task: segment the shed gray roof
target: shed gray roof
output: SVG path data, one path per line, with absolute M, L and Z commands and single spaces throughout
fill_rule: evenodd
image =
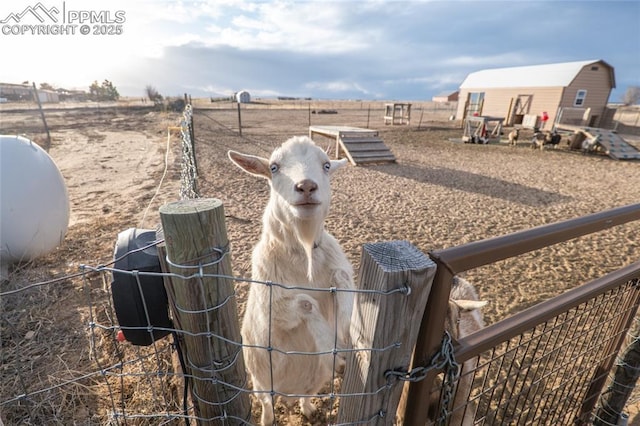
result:
M 467 76 L 459 88 L 496 88 L 519 87 L 563 87 L 568 86 L 583 68 L 584 66 L 596 63 L 601 62 L 610 67 L 607 63 L 601 60 L 589 60 L 585 61 L 581 61 L 550 64 L 492 69 L 483 70 L 471 73 Z
M 444 92 L 438 93 L 440 94 L 435 95 L 435 97 L 447 97 L 451 95 L 455 94 L 459 91 L 457 90 L 452 90 L 450 91 Z

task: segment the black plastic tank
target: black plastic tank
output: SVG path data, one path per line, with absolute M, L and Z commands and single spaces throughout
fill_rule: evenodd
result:
M 117 319 L 126 340 L 135 345 L 147 346 L 169 334 L 171 330 L 160 330 L 156 327 L 171 329 L 172 325 L 168 311 L 168 300 L 162 276 L 156 276 L 140 274 L 136 277 L 132 274 L 114 271 L 111 289 Z M 156 244 L 156 230 L 131 228 L 118 234 L 114 255 L 114 269 L 126 271 L 155 272 L 161 272 L 160 262 L 158 258 Z

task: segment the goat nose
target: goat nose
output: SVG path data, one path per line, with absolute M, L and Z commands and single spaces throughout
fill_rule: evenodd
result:
M 312 193 L 317 190 L 318 186 L 314 181 L 309 179 L 305 179 L 297 183 L 295 186 L 296 191 L 299 192 L 308 194 Z

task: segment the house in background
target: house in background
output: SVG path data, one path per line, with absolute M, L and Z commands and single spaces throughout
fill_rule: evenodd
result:
M 460 95 L 456 118 L 461 120 L 474 115 L 504 118 L 504 125 L 527 125 L 549 128 L 557 121 L 561 120 L 566 124 L 574 124 L 600 127 L 613 118 L 613 112 L 607 108 L 607 103 L 612 90 L 615 86 L 614 68 L 603 60 L 589 60 L 573 62 L 482 70 L 469 74 L 460 86 Z M 550 118 L 548 124 L 539 123 L 545 115 Z M 537 119 L 537 124 L 524 122 L 532 118 Z
M 0 98 L 5 99 L 5 101 L 13 102 L 18 101 L 35 101 L 33 86 L 28 84 L 0 83 Z M 37 92 L 39 101 L 43 103 L 56 103 L 60 101 L 58 92 L 52 90 L 38 89 Z
M 456 91 L 451 92 L 445 92 L 432 97 L 432 101 L 435 102 L 441 103 L 450 102 L 457 102 L 459 93 L 456 89 Z

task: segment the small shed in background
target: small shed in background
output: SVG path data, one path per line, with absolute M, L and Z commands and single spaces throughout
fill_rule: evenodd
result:
M 565 123 L 598 127 L 603 127 L 612 116 L 608 110 L 607 103 L 612 90 L 615 86 L 614 68 L 603 60 L 589 60 L 572 62 L 482 70 L 469 74 L 460 86 L 460 95 L 456 118 L 463 121 L 469 115 L 503 117 L 506 126 L 524 125 L 525 116 L 533 116 L 540 120 L 546 115 L 549 119 L 548 124 L 542 128 L 549 128 L 561 119 Z
M 251 97 L 249 92 L 244 90 L 243 90 L 236 93 L 236 101 L 239 103 L 250 103 L 251 101 Z
M 441 103 L 450 102 L 457 102 L 458 100 L 459 91 L 455 91 L 451 92 L 445 92 L 432 97 L 432 101 L 435 102 Z

